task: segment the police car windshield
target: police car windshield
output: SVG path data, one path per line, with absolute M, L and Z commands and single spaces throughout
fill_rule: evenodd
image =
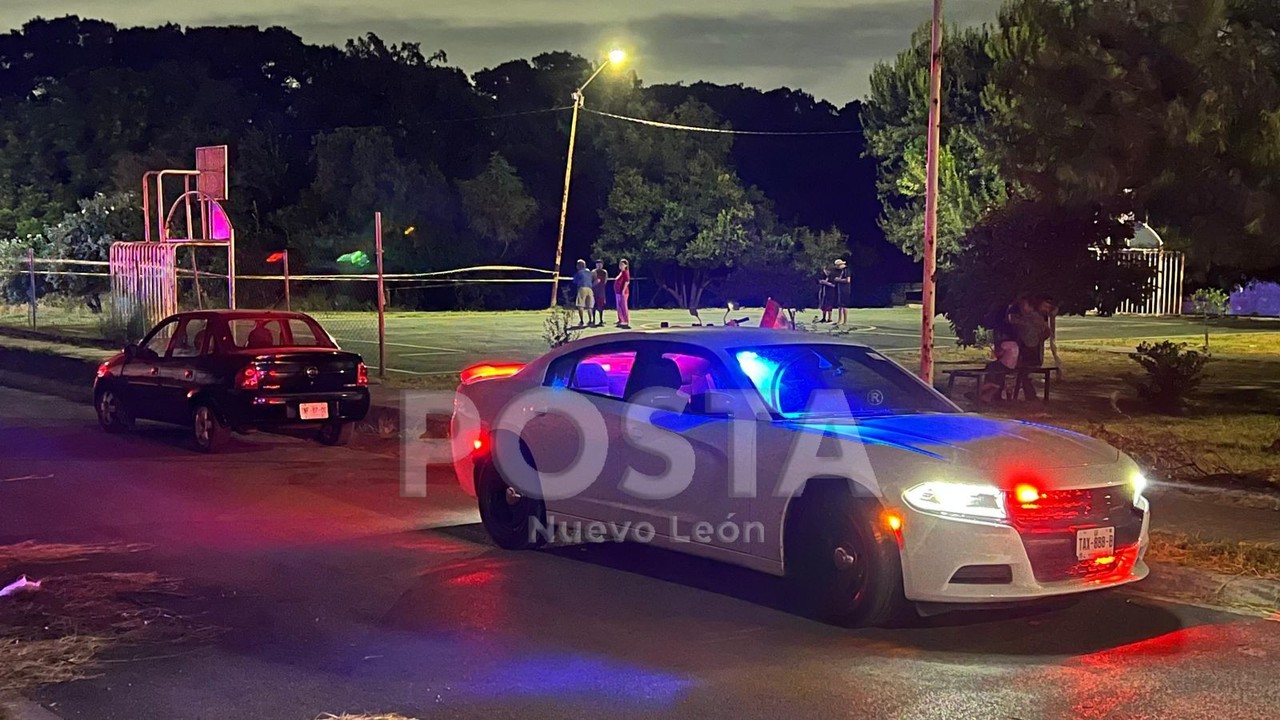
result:
M 850 417 L 924 413 L 954 413 L 957 409 L 904 370 L 875 351 L 853 346 L 830 344 L 792 344 L 734 349 L 730 353 L 773 411 L 785 418 Z

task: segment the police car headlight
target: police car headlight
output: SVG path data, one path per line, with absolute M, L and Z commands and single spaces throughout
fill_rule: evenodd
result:
M 1003 520 L 1007 517 L 1005 509 L 1005 494 L 996 486 L 945 481 L 931 481 L 910 488 L 903 493 L 903 499 L 910 506 L 919 511 L 934 514 L 989 520 Z
M 1149 482 L 1147 478 L 1140 472 L 1135 472 L 1129 482 L 1133 492 L 1133 501 L 1136 505 L 1143 496 L 1144 491 L 1148 488 Z

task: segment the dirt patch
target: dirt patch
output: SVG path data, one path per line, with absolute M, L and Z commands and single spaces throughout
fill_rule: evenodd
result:
M 214 639 L 219 631 L 195 619 L 186 617 L 171 609 L 186 599 L 180 580 L 150 572 L 88 572 L 34 576 L 40 587 L 0 598 L 0 695 L 28 690 L 36 687 L 94 676 L 104 663 L 140 659 L 177 646 L 191 646 Z M 0 575 L 6 582 L 30 568 L 81 561 L 96 555 L 139 551 L 139 545 L 73 545 L 28 543 L 0 547 Z
M 1149 558 L 1155 561 L 1173 563 L 1184 566 L 1194 567 L 1222 574 L 1280 580 L 1280 545 L 1265 543 L 1206 541 L 1191 535 L 1154 531 L 1150 533 Z

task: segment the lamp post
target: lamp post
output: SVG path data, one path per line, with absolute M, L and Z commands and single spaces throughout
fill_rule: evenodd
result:
M 922 311 L 920 358 L 920 378 L 932 386 L 934 375 L 933 340 L 936 309 L 936 249 L 941 86 L 942 0 L 933 0 L 933 8 L 930 57 L 930 102 L 928 115 L 926 181 L 926 205 L 924 223 Z
M 563 195 L 552 280 L 550 307 L 556 307 L 558 299 L 558 290 L 560 275 L 572 169 L 579 113 L 584 101 L 584 90 L 607 66 L 621 64 L 626 58 L 625 52 L 616 48 L 609 53 L 606 62 L 600 64 L 592 75 L 573 93 L 573 109 L 567 157 Z

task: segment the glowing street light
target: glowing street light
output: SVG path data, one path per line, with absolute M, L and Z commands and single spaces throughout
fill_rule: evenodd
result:
M 576 131 L 579 114 L 584 102 L 584 90 L 606 67 L 621 65 L 627 58 L 626 52 L 618 47 L 608 52 L 606 61 L 600 64 L 595 71 L 573 94 L 573 111 L 566 166 L 564 189 L 553 272 L 550 307 L 556 307 L 558 299 L 558 290 L 562 257 L 572 167 L 576 138 Z

